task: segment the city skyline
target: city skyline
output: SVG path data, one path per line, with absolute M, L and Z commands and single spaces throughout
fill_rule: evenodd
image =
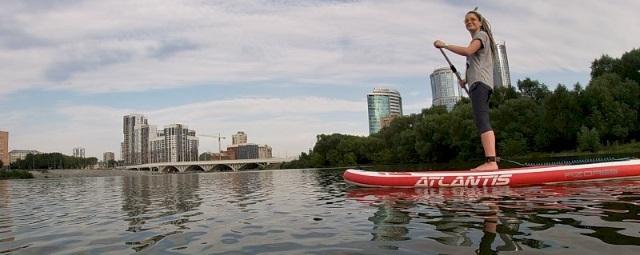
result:
M 212 2 L 190 1 L 153 3 L 142 1 L 9 1 L 0 2 L 3 24 L 0 30 L 0 59 L 6 64 L 0 72 L 0 129 L 11 132 L 9 150 L 17 149 L 69 153 L 69 149 L 78 146 L 86 147 L 87 157 L 100 158 L 105 150 L 120 154 L 122 115 L 131 112 L 141 112 L 158 123 L 189 123 L 190 127 L 205 133 L 230 135 L 241 129 L 251 135 L 252 139 L 273 146 L 275 157 L 294 156 L 313 147 L 317 134 L 341 133 L 368 136 L 367 108 L 362 97 L 376 87 L 388 87 L 399 91 L 403 97 L 405 115 L 415 113 L 431 105 L 432 96 L 428 86 L 430 71 L 446 63 L 431 44 L 437 38 L 456 45 L 467 45 L 470 38 L 462 22 L 464 14 L 477 5 L 491 23 L 496 41 L 507 41 L 512 86 L 525 77 L 541 80 L 553 90 L 559 82 L 571 88 L 577 81 L 586 86 L 592 61 L 604 54 L 616 57 L 637 46 L 640 35 L 628 33 L 626 26 L 640 22 L 634 11 L 640 7 L 639 1 L 621 1 L 614 4 L 598 1 L 539 1 L 531 2 L 479 1 L 409 1 L 396 2 L 374 1 L 222 1 Z M 201 151 L 217 151 L 217 140 L 202 139 Z M 464 67 L 464 57 L 449 55 L 456 66 Z M 608 17 L 596 23 L 589 17 Z M 223 147 L 232 142 L 226 139 Z

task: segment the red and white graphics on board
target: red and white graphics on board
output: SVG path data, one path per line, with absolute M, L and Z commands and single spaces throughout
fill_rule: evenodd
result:
M 369 187 L 429 188 L 446 187 L 475 187 L 498 186 L 522 186 L 581 181 L 614 179 L 640 177 L 640 159 L 620 161 L 577 165 L 550 166 L 503 169 L 496 171 L 440 171 L 418 172 L 376 172 L 353 169 L 346 170 L 343 176 L 345 181 L 358 186 Z

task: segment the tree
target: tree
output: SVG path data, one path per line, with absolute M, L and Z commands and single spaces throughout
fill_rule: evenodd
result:
M 199 160 L 202 161 L 207 161 L 212 160 L 212 156 L 210 152 L 205 152 L 199 155 Z
M 640 97 L 640 88 L 634 81 L 628 80 L 623 81 L 619 75 L 610 73 L 604 74 L 592 80 L 583 93 L 580 95 L 584 116 L 587 116 L 584 125 L 591 127 L 596 128 L 601 136 L 607 143 L 617 141 L 623 142 L 629 139 L 629 135 L 638 132 L 638 108 L 640 104 L 637 99 Z
M 502 150 L 502 154 L 506 156 L 513 156 L 522 155 L 528 152 L 529 150 L 527 144 L 527 139 L 526 139 L 519 133 L 514 133 L 516 134 L 512 134 L 512 138 L 507 140 L 501 141 L 500 143 L 500 147 Z
M 578 150 L 581 151 L 589 151 L 596 152 L 599 150 L 600 146 L 599 136 L 598 131 L 594 128 L 590 129 L 584 126 L 582 126 L 580 131 L 578 135 Z
M 618 72 L 623 78 L 632 80 L 636 82 L 636 84 L 640 84 L 640 49 L 634 49 L 630 51 L 625 53 L 624 53 L 620 59 L 620 71 Z
M 493 107 L 497 107 L 505 102 L 505 101 L 518 98 L 519 96 L 514 87 L 495 87 L 490 99 L 490 105 Z
M 584 115 L 578 99 L 578 93 L 569 91 L 564 85 L 558 85 L 554 92 L 545 98 L 542 111 L 541 126 L 547 136 L 548 142 L 542 149 L 557 151 L 567 150 L 575 148 L 576 135 L 580 129 L 584 121 Z
M 550 92 L 545 84 L 541 83 L 536 80 L 531 80 L 529 77 L 524 80 L 517 80 L 517 86 L 523 96 L 529 97 L 533 99 L 538 102 L 541 102 L 546 96 L 550 94 Z
M 618 59 L 615 59 L 607 55 L 602 55 L 599 59 L 595 59 L 592 63 L 591 68 L 591 75 L 592 79 L 600 76 L 607 73 L 614 73 L 619 70 L 620 62 Z
M 17 160 L 13 165 L 12 163 L 12 168 L 21 169 L 83 169 L 95 165 L 98 161 L 98 159 L 94 157 L 86 158 L 80 158 L 63 155 L 59 153 L 48 153 L 44 154 L 28 154 L 25 159 L 21 159 Z
M 450 133 L 451 119 L 450 115 L 447 111 L 445 106 L 437 106 L 422 111 L 422 117 L 416 125 L 416 137 L 420 137 L 416 142 L 415 148 L 419 157 L 421 162 L 445 162 L 455 158 L 457 154 L 452 145 L 452 141 Z

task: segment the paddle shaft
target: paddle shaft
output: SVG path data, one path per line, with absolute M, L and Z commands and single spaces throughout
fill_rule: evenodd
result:
M 457 78 L 460 83 L 462 80 L 460 74 L 450 60 L 442 48 L 439 48 L 440 51 L 448 63 L 450 67 L 451 70 L 453 71 Z M 469 94 L 469 92 L 467 88 L 463 83 L 462 85 L 461 85 L 467 94 L 468 96 Z

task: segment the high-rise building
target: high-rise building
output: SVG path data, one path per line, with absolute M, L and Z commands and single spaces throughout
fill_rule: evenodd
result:
M 3 167 L 7 166 L 10 164 L 10 160 L 8 147 L 9 141 L 9 133 L 5 131 L 0 131 L 0 159 L 3 163 Z
M 272 158 L 272 148 L 268 145 L 262 145 L 258 147 L 258 158 L 262 159 L 263 158 Z
M 249 143 L 245 143 L 243 144 L 239 144 L 236 152 L 237 156 L 237 159 L 255 159 L 259 158 L 259 146 L 256 144 Z
M 462 97 L 464 95 L 463 88 L 459 84 L 452 70 L 448 67 L 442 67 L 434 70 L 430 76 L 432 97 L 432 105 L 438 106 L 444 105 L 450 111 L 454 106 Z
M 194 130 L 189 130 L 187 126 L 180 124 L 172 124 L 164 127 L 165 152 L 166 151 L 167 162 L 198 161 L 198 138 L 197 138 Z
M 503 41 L 498 41 L 496 44 L 496 58 L 498 58 L 494 60 L 494 85 L 497 87 L 511 87 L 510 71 L 508 61 L 506 49 L 506 43 Z
M 103 154 L 103 162 L 108 163 L 106 162 L 114 161 L 115 159 L 115 154 L 112 152 L 106 152 L 104 153 Z
M 149 163 L 150 153 L 150 148 L 149 150 L 150 143 L 149 139 L 151 134 L 156 132 L 155 126 L 151 126 L 145 123 L 146 124 L 136 125 L 134 128 L 134 134 L 133 155 L 134 155 L 133 160 L 133 164 L 145 164 Z
M 242 131 L 238 131 L 236 134 L 232 135 L 232 145 L 242 144 L 247 143 L 247 137 L 246 133 Z
M 159 130 L 153 125 L 149 125 L 148 121 L 143 115 L 137 114 L 133 114 L 124 116 L 123 127 L 124 140 L 121 144 L 122 158 L 127 165 L 167 162 L 198 161 L 198 139 L 195 135 L 195 131 L 187 129 L 187 126 L 180 124 L 174 124 L 165 126 L 163 130 Z
M 81 147 L 76 147 L 74 148 L 73 149 L 73 157 L 84 158 L 85 158 L 85 148 Z
M 377 133 L 381 128 L 381 120 L 386 117 L 390 116 L 392 114 L 396 114 L 402 117 L 402 100 L 399 92 L 398 91 L 386 88 L 374 88 L 373 92 L 369 93 L 367 96 L 368 110 L 369 126 L 369 130 L 370 134 Z
M 230 160 L 234 160 L 238 158 L 238 153 L 237 155 L 239 145 L 229 145 L 228 147 L 227 145 L 227 149 L 226 153 L 229 159 Z
M 36 150 L 11 150 L 9 153 L 10 159 L 10 163 L 13 163 L 20 159 L 24 160 L 27 156 L 27 155 L 31 154 L 35 155 L 40 154 L 40 152 Z
M 123 117 L 123 130 L 124 140 L 122 146 L 122 156 L 125 165 L 129 165 L 138 164 L 143 161 L 141 157 L 143 148 L 141 139 L 142 139 L 142 125 L 148 125 L 146 117 L 140 114 L 131 114 Z
M 167 162 L 165 135 L 164 130 L 152 130 L 149 138 L 150 144 L 150 163 L 156 163 Z

